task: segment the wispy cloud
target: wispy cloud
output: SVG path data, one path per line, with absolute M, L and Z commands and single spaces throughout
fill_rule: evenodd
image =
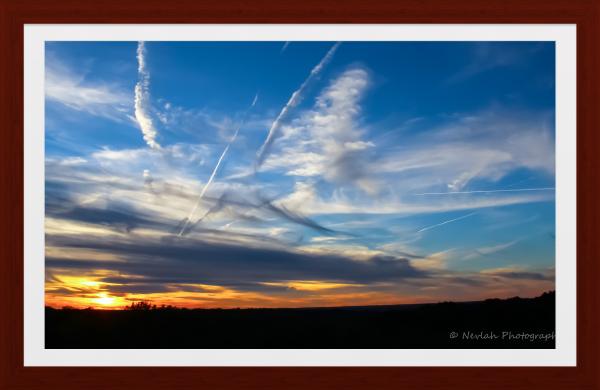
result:
M 71 109 L 121 122 L 125 122 L 131 111 L 131 96 L 127 93 L 120 86 L 99 81 L 88 81 L 83 73 L 79 73 L 61 61 L 55 55 L 48 53 L 46 61 L 45 88 L 45 95 L 48 100 L 60 103 Z
M 464 194 L 493 193 L 514 192 L 518 192 L 541 191 L 551 191 L 555 190 L 555 187 L 543 187 L 539 188 L 532 188 L 510 189 L 483 190 L 464 191 L 442 192 L 433 192 L 417 193 L 413 195 L 419 196 L 430 195 L 447 195 Z
M 342 190 L 334 191 L 331 196 L 318 190 L 318 183 L 302 182 L 297 182 L 292 192 L 280 201 L 293 210 L 299 210 L 310 215 L 327 214 L 331 215 L 336 214 L 366 213 L 374 215 L 381 214 L 393 214 L 414 215 L 426 213 L 435 213 L 489 208 L 521 204 L 552 201 L 555 194 L 546 194 L 542 192 L 530 194 L 478 197 L 467 195 L 463 198 L 450 200 L 444 197 L 440 197 L 435 201 L 430 200 L 418 202 L 410 201 L 403 196 L 394 194 L 373 196 L 364 193 L 360 194 L 356 192 Z
M 205 184 L 199 196 L 197 201 L 184 222 L 178 234 L 180 236 L 183 234 L 189 223 L 193 217 L 204 196 L 206 192 L 209 188 L 215 177 L 223 160 L 227 154 L 228 151 L 232 143 L 235 142 L 240 130 L 244 124 L 247 116 L 250 110 L 256 105 L 258 98 L 258 94 L 256 94 L 251 104 L 245 112 L 242 119 L 237 127 L 233 136 L 224 149 L 219 158 L 208 180 Z
M 137 49 L 138 73 L 139 79 L 135 87 L 135 117 L 138 123 L 144 139 L 150 148 L 155 149 L 161 149 L 160 145 L 156 140 L 158 132 L 154 126 L 150 113 L 150 95 L 149 90 L 150 76 L 146 66 L 146 61 L 145 57 L 146 53 L 145 44 L 143 41 L 139 41 Z
M 380 172 L 385 172 L 404 182 L 406 189 L 411 188 L 413 193 L 453 193 L 464 192 L 466 187 L 475 180 L 483 180 L 494 183 L 516 169 L 523 169 L 542 174 L 549 178 L 554 174 L 555 164 L 554 141 L 551 118 L 546 113 L 526 112 L 516 112 L 496 107 L 496 108 L 473 114 L 465 114 L 449 118 L 447 122 L 415 136 L 404 135 L 401 145 L 388 148 L 380 152 L 376 162 Z M 413 176 L 420 179 L 409 182 Z
M 312 80 L 316 78 L 323 69 L 331 60 L 335 52 L 341 43 L 338 42 L 332 47 L 315 67 L 311 71 L 309 75 L 296 91 L 294 91 L 286 104 L 282 109 L 277 117 L 270 127 L 267 138 L 259 150 L 257 157 L 256 164 L 257 168 L 261 166 L 270 150 L 272 144 L 278 135 L 279 129 L 283 121 L 285 120 L 291 109 L 298 105 L 303 98 L 303 94 Z
M 364 93 L 369 84 L 369 73 L 364 69 L 355 67 L 349 69 L 331 82 L 318 96 L 315 105 L 281 127 L 281 133 L 263 166 L 263 170 L 294 177 L 297 181 L 293 190 L 284 200 L 286 206 L 309 214 L 358 212 L 405 213 L 437 212 L 491 207 L 520 203 L 541 202 L 553 199 L 553 187 L 511 188 L 478 192 L 462 190 L 471 183 L 496 188 L 498 181 L 518 169 L 525 169 L 551 181 L 554 170 L 554 142 L 549 119 L 544 113 L 508 111 L 502 108 L 471 114 L 453 115 L 440 125 L 416 134 L 398 134 L 402 139 L 386 142 L 365 136 L 373 133 L 373 128 L 361 118 Z M 324 183 L 335 186 L 329 197 L 317 187 Z
M 491 246 L 484 247 L 478 248 L 475 250 L 475 254 L 485 256 L 500 252 L 505 250 L 513 246 L 523 240 L 521 239 L 516 239 L 511 241 Z
M 453 84 L 464 81 L 469 78 L 497 68 L 510 66 L 516 64 L 526 56 L 531 54 L 531 52 L 537 50 L 535 47 L 525 46 L 521 49 L 517 48 L 513 45 L 505 47 L 504 50 L 494 50 L 494 44 L 497 48 L 498 43 L 478 42 L 473 45 L 473 50 L 471 62 L 449 78 L 446 82 L 448 84 Z
M 398 110 L 404 110 L 401 99 L 385 101 L 390 90 L 375 89 L 381 77 L 362 64 L 340 64 L 315 92 L 315 100 L 299 106 L 340 46 L 335 43 L 281 108 L 264 106 L 264 113 L 242 114 L 234 105 L 191 107 L 192 101 L 175 95 L 170 102 L 150 91 L 151 46 L 137 45 L 138 80 L 132 79 L 126 93 L 91 76 L 77 76 L 55 64 L 47 98 L 79 111 L 124 120 L 140 128 L 145 142 L 136 145 L 122 138 L 106 147 L 109 137 L 90 138 L 77 128 L 71 133 L 85 136 L 81 149 L 75 142 L 72 155 L 50 154 L 46 160 L 46 263 L 58 284 L 67 284 L 64 274 L 95 275 L 107 291 L 131 300 L 143 292 L 196 296 L 190 305 L 242 307 L 255 305 L 312 304 L 317 288 L 324 302 L 342 289 L 352 289 L 357 295 L 334 298 L 349 302 L 425 301 L 538 293 L 553 284 L 551 273 L 526 266 L 537 261 L 521 256 L 523 269 L 496 269 L 510 260 L 503 252 L 528 255 L 528 245 L 516 245 L 529 227 L 524 225 L 523 213 L 540 215 L 535 223 L 552 232 L 551 203 L 509 208 L 516 204 L 554 201 L 554 137 L 552 113 L 527 109 L 521 112 L 496 106 L 476 112 L 425 114 L 421 112 L 400 114 L 416 117 L 397 127 Z M 450 250 L 441 239 L 432 244 L 427 235 L 453 230 L 482 232 L 455 236 Z M 470 262 L 471 270 L 456 266 L 466 255 L 489 256 L 491 261 Z M 540 262 L 552 263 L 552 241 L 540 255 Z M 496 242 L 485 239 L 485 229 L 499 229 Z M 290 42 L 269 47 L 284 54 Z M 521 177 L 533 178 L 525 187 Z M 185 83 L 186 79 L 173 78 L 173 82 Z M 387 109 L 395 118 L 385 119 Z M 258 133 L 268 127 L 269 135 Z
M 291 124 L 283 127 L 278 147 L 265 162 L 265 170 L 284 170 L 286 175 L 298 177 L 316 177 L 341 186 L 348 185 L 355 185 L 368 192 L 373 192 L 377 189 L 369 168 L 368 154 L 375 145 L 371 142 L 363 139 L 365 132 L 359 123 L 360 103 L 369 82 L 368 72 L 364 68 L 354 67 L 347 70 L 329 84 L 318 97 L 313 108 L 304 112 L 300 117 Z

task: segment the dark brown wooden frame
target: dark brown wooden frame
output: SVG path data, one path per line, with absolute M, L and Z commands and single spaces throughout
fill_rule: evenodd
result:
M 306 0 L 290 2 L 271 0 L 142 0 L 47 0 L 0 0 L 0 130 L 3 138 L 0 144 L 0 222 L 0 370 L 0 389 L 126 389 L 245 388 L 278 389 L 313 388 L 378 389 L 383 388 L 422 389 L 600 389 L 599 339 L 600 317 L 598 282 L 599 272 L 596 242 L 600 233 L 597 223 L 600 219 L 597 197 L 600 169 L 596 155 L 600 139 L 600 79 L 599 75 L 600 2 L 596 0 L 375 0 L 368 1 L 350 0 L 336 3 L 323 0 Z M 577 367 L 465 367 L 373 368 L 357 367 L 335 368 L 202 368 L 125 368 L 75 368 L 23 367 L 23 25 L 30 23 L 565 23 L 577 25 L 577 253 Z

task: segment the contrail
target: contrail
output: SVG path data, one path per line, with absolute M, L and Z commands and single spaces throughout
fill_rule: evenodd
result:
M 487 190 L 464 191 L 448 192 L 432 192 L 412 194 L 417 196 L 430 195 L 446 195 L 463 194 L 486 193 L 509 192 L 515 192 L 538 191 L 542 191 L 555 190 L 555 187 L 544 187 L 540 188 L 533 188 L 511 189 Z
M 289 210 L 283 206 L 277 206 L 269 201 L 265 201 L 261 207 L 264 207 L 273 213 L 282 218 L 294 223 L 307 227 L 325 234 L 332 235 L 340 233 L 333 230 L 325 227 L 310 219 L 304 216 L 293 212 Z
M 288 101 L 272 124 L 267 137 L 265 141 L 259 150 L 255 166 L 255 169 L 261 166 L 273 143 L 282 122 L 288 114 L 291 109 L 300 103 L 302 99 L 302 95 L 309 84 L 322 70 L 331 60 L 335 52 L 341 43 L 337 42 L 326 54 L 322 59 L 311 71 L 307 78 L 296 91 L 294 91 Z
M 523 240 L 523 238 L 520 238 L 506 243 L 500 244 L 494 246 L 476 249 L 473 251 L 478 255 L 486 257 L 505 250 L 513 246 Z
M 416 233 L 420 233 L 449 223 L 464 219 L 473 215 L 477 213 L 473 212 L 468 214 L 457 218 L 449 220 L 433 225 L 421 229 Z
M 284 54 L 282 53 L 286 50 L 290 43 L 290 41 L 286 41 L 282 47 L 280 51 L 280 54 Z
M 178 236 L 181 236 L 185 230 L 198 207 L 206 192 L 210 186 L 216 175 L 221 164 L 229 149 L 231 145 L 236 139 L 241 128 L 244 124 L 247 116 L 249 112 L 255 105 L 258 99 L 258 94 L 256 94 L 251 104 L 248 108 L 244 113 L 240 122 L 232 138 L 226 146 L 219 158 L 216 165 L 213 170 L 208 180 L 205 184 L 200 194 L 196 203 L 189 214 L 182 226 L 180 232 L 179 230 Z
M 146 68 L 145 57 L 145 45 L 143 41 L 139 41 L 137 49 L 138 71 L 139 79 L 135 86 L 134 114 L 142 132 L 143 138 L 150 148 L 155 149 L 159 149 L 161 148 L 160 144 L 156 141 L 157 131 L 154 126 L 152 119 L 148 112 L 149 100 L 150 100 L 149 87 L 149 74 Z

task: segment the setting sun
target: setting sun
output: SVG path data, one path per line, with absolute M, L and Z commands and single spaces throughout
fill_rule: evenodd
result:
M 93 302 L 105 306 L 111 306 L 115 304 L 116 299 L 115 297 L 111 297 L 104 293 L 100 293 L 98 298 L 93 299 Z

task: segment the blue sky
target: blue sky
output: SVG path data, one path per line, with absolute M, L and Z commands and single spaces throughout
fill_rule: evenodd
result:
M 49 42 L 46 46 L 46 165 L 47 303 L 118 306 L 137 299 L 205 307 L 290 306 L 395 303 L 537 294 L 554 287 L 555 50 L 552 42 Z

